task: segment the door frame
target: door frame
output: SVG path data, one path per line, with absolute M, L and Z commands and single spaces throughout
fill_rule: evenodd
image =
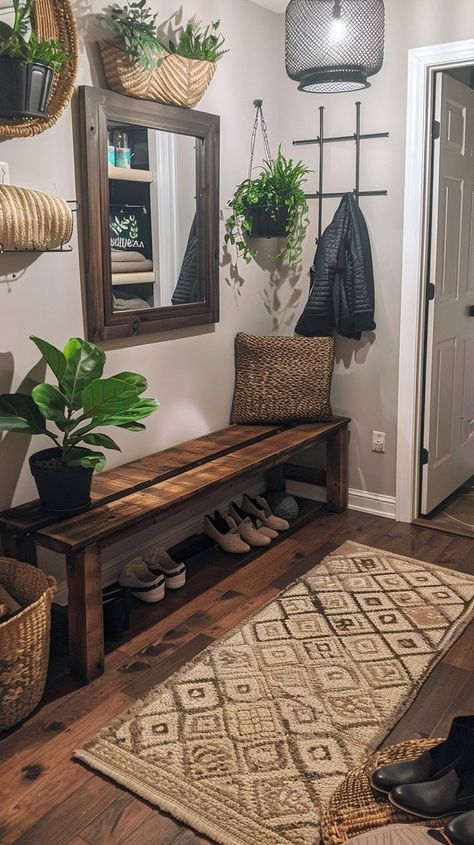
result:
M 401 298 L 399 372 L 397 427 L 396 520 L 411 523 L 418 515 L 419 492 L 425 315 L 429 252 L 428 245 L 431 192 L 430 177 L 431 165 L 434 77 L 436 72 L 450 67 L 474 64 L 474 39 L 410 49 L 408 55 L 407 118 Z

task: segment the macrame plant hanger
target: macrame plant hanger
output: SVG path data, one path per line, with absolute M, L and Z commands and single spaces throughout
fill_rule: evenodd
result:
M 268 131 L 263 112 L 263 99 L 257 99 L 252 102 L 256 110 L 256 114 L 251 139 L 251 150 L 249 168 L 249 180 L 252 179 L 252 175 L 254 167 L 254 160 L 257 136 L 259 127 L 261 128 L 265 155 L 268 162 L 272 163 L 273 161 L 268 135 Z

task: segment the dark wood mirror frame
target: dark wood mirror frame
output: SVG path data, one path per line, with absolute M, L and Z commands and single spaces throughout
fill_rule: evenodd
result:
M 79 90 L 81 138 L 81 161 L 84 264 L 86 277 L 86 295 L 88 339 L 94 341 L 130 337 L 219 322 L 219 161 L 220 121 L 219 116 L 132 98 L 105 90 L 83 86 Z M 107 121 L 114 121 L 196 137 L 198 141 L 196 153 L 196 182 L 197 214 L 200 263 L 199 282 L 202 301 L 188 304 L 155 308 L 144 311 L 113 312 L 112 277 L 109 226 L 108 139 Z

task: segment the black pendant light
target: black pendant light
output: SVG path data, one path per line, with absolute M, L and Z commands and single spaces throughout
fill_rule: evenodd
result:
M 314 93 L 333 93 L 358 90 L 369 87 L 368 77 L 378 73 L 383 67 L 385 15 L 383 0 L 291 0 L 286 10 L 286 69 L 289 77 L 299 82 L 299 90 Z

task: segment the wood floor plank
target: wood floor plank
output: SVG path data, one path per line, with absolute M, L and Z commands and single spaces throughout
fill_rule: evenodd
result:
M 80 832 L 81 837 L 89 845 L 104 845 L 104 843 L 113 843 L 113 845 L 121 845 L 144 823 L 150 820 L 155 815 L 155 809 L 128 792 L 121 791 L 120 796 L 111 802 L 103 812 L 95 816 Z
M 105 811 L 115 799 L 119 798 L 121 793 L 120 787 L 111 781 L 103 779 L 99 790 L 95 778 L 91 778 L 87 783 L 63 800 L 60 800 L 51 808 L 34 824 L 14 840 L 15 845 L 67 845 L 72 835 L 80 833 L 81 829 L 100 813 Z
M 148 845 L 148 843 L 155 845 L 174 845 L 180 835 L 183 831 L 184 827 L 170 817 L 155 809 L 153 814 L 148 820 L 143 823 L 123 841 L 123 845 Z
M 48 740 L 43 747 L 36 749 L 31 756 L 25 748 L 15 759 L 2 768 L 0 780 L 0 793 L 2 797 L 0 808 L 0 826 L 7 828 L 7 834 L 3 845 L 8 845 L 13 842 L 41 819 L 51 808 L 73 796 L 82 787 L 93 781 L 97 784 L 95 775 L 72 760 L 72 752 L 108 722 L 129 707 L 132 700 L 120 692 L 108 698 L 104 707 L 99 707 L 77 722 L 68 730 Z
M 72 752 L 102 726 L 161 681 L 301 575 L 318 564 L 322 558 L 348 539 L 473 574 L 474 570 L 474 547 L 463 538 L 352 511 L 339 515 L 320 510 L 291 537 L 244 564 L 227 556 L 204 555 L 190 576 L 188 595 L 179 592 L 153 611 L 137 605 L 134 612 L 153 622 L 147 630 L 133 629 L 130 640 L 119 645 L 106 659 L 106 673 L 89 686 L 70 690 L 68 679 L 51 674 L 47 703 L 0 743 L 0 795 L 0 842 L 4 845 L 191 845 L 212 845 L 209 840 L 72 760 Z M 474 712 L 474 622 L 430 675 L 412 706 L 387 738 L 386 743 L 421 736 L 446 734 L 453 716 Z

